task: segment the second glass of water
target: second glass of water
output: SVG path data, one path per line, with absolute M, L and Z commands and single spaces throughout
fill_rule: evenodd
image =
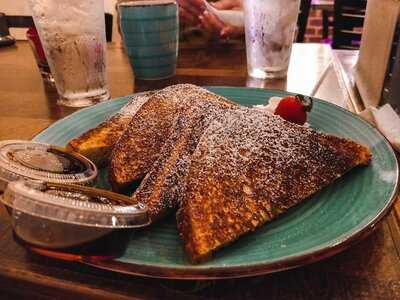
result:
M 106 82 L 106 69 L 105 62 L 106 48 L 104 9 L 104 1 L 94 0 L 71 0 L 67 1 L 51 0 L 29 0 L 34 21 L 44 48 L 49 67 L 54 77 L 57 90 L 59 97 L 58 104 L 75 107 L 80 107 L 92 105 L 110 98 Z
M 246 35 L 246 45 L 248 73 L 251 77 L 263 79 L 272 78 L 282 78 L 286 76 L 288 68 L 296 27 L 300 6 L 300 0 L 244 0 L 245 31 Z

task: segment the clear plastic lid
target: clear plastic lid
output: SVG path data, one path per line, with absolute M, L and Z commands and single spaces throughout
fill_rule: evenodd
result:
M 9 183 L 5 192 L 1 200 L 5 205 L 13 209 L 32 216 L 63 223 L 94 227 L 115 229 L 120 228 L 132 228 L 145 226 L 150 223 L 147 206 L 140 203 L 134 203 L 132 198 L 104 190 L 84 186 L 53 183 L 47 183 L 42 181 L 22 180 Z
M 0 190 L 4 190 L 8 183 L 22 178 L 40 180 L 48 182 L 72 184 L 93 185 L 98 172 L 96 167 L 90 160 L 79 154 L 67 151 L 62 148 L 46 144 L 38 143 L 28 141 L 10 140 L 0 142 Z

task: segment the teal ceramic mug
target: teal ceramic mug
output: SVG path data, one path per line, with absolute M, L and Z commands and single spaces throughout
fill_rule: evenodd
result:
M 118 8 L 120 16 L 120 26 L 125 46 L 136 78 L 141 79 L 160 79 L 169 77 L 175 75 L 178 50 L 179 27 L 178 10 L 177 3 L 173 0 L 147 0 L 143 1 L 136 1 L 119 3 Z

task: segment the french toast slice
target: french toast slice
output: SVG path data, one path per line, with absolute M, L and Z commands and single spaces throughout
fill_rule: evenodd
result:
M 371 154 L 368 148 L 350 140 L 318 132 L 286 121 L 281 118 L 262 111 L 243 108 L 226 112 L 213 122 L 204 132 L 192 157 L 190 169 L 187 176 L 186 192 L 177 215 L 178 228 L 187 254 L 191 261 L 195 263 L 205 260 L 216 250 L 236 240 L 242 235 L 252 231 L 286 211 L 291 207 L 303 201 L 354 167 L 360 165 L 367 165 L 371 159 Z
M 146 204 L 148 208 L 151 221 L 153 222 L 163 217 L 170 212 L 176 210 L 182 196 L 185 192 L 185 184 L 186 176 L 190 166 L 191 157 L 204 130 L 207 128 L 211 121 L 226 110 L 236 108 L 238 106 L 223 102 L 217 103 L 203 102 L 198 105 L 193 106 L 179 114 L 175 120 L 172 132 L 170 136 L 162 148 L 158 158 L 135 191 L 132 197 L 137 201 Z
M 189 84 L 178 84 L 166 88 L 155 93 L 140 109 L 132 119 L 127 128 L 116 144 L 111 155 L 109 171 L 109 181 L 114 191 L 124 191 L 133 182 L 143 178 L 150 169 L 153 164 L 158 158 L 162 147 L 171 133 L 174 121 L 177 115 L 193 106 L 199 105 L 201 103 L 213 103 L 217 104 L 222 103 L 232 106 L 237 105 L 223 97 L 210 92 L 200 87 Z
M 153 92 L 144 93 L 133 95 L 129 102 L 117 113 L 107 120 L 101 123 L 96 127 L 89 130 L 80 136 L 68 142 L 67 149 L 81 154 L 88 158 L 95 163 L 97 167 L 101 168 L 106 166 L 113 147 L 122 134 L 126 127 L 127 127 L 133 116 L 148 99 Z

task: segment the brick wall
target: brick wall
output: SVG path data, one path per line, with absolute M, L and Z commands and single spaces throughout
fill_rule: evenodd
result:
M 316 9 L 311 9 L 309 17 L 308 22 L 307 28 L 305 36 L 305 42 L 316 43 L 326 42 L 330 42 L 332 38 L 332 28 L 329 28 L 329 35 L 327 39 L 323 39 L 323 29 L 322 10 Z

